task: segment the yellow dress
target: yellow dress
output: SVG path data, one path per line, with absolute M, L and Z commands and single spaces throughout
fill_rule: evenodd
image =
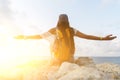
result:
M 73 59 L 75 47 L 74 46 L 74 41 L 73 36 L 74 36 L 73 32 L 74 34 L 73 29 L 69 28 L 68 28 L 63 31 L 65 32 L 59 31 L 61 30 L 56 29 L 56 38 L 54 43 L 51 47 L 53 48 L 51 50 L 53 51 L 51 51 L 54 58 L 62 62 L 67 61 L 71 61 L 71 59 Z

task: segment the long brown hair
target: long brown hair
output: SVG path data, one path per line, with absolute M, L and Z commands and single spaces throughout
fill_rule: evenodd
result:
M 57 24 L 57 26 L 55 26 L 59 29 L 63 29 L 62 30 L 68 27 L 69 27 L 69 23 L 68 16 L 65 14 L 60 14 Z

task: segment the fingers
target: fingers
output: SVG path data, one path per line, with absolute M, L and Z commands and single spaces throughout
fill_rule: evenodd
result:
M 117 36 L 113 36 L 113 40 L 115 38 L 117 38 Z
M 109 37 L 113 35 L 111 34 L 109 35 L 106 36 Z
M 117 38 L 117 36 L 112 36 L 115 38 Z
M 107 37 L 111 37 L 116 38 L 116 36 L 114 36 L 111 34 L 109 35 L 107 35 Z
M 113 36 L 108 38 L 112 39 L 111 40 L 116 38 L 116 36 Z
M 112 35 L 111 33 L 110 35 L 108 35 L 106 36 L 106 40 L 112 40 L 118 37 Z

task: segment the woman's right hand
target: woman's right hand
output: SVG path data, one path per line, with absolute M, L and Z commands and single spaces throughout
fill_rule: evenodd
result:
M 23 35 L 19 35 L 14 37 L 16 39 L 25 39 L 25 36 Z

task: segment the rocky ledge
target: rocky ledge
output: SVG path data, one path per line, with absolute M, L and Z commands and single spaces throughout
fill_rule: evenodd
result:
M 8 76 L 6 77 L 1 77 L 0 75 L 0 80 L 120 80 L 120 65 L 111 63 L 107 63 L 95 64 L 92 58 L 86 57 L 78 57 L 80 58 L 76 59 L 74 63 L 65 62 L 63 63 L 59 66 L 52 65 L 51 67 L 51 65 L 47 65 L 47 64 L 44 60 L 42 61 L 44 64 L 37 65 L 39 64 L 36 64 L 40 62 L 38 62 L 34 65 L 38 67 L 32 67 L 26 72 L 28 73 L 23 73 L 19 75 L 18 74 L 15 78 L 15 76 L 9 78 Z M 23 72 L 25 72 L 28 68 L 26 67 Z
M 120 80 L 120 65 L 111 63 L 107 63 L 95 64 L 92 58 L 84 57 L 80 57 L 74 62 L 76 63 L 72 63 L 66 62 L 62 63 L 61 66 L 49 66 L 49 69 L 48 66 L 45 68 L 41 70 L 43 71 L 39 70 L 35 71 L 30 75 L 27 76 L 29 76 L 29 80 Z M 28 79 L 24 77 L 24 80 L 28 80 Z M 33 73 L 37 73 L 35 74 L 33 75 L 35 76 L 30 76 L 34 74 Z

